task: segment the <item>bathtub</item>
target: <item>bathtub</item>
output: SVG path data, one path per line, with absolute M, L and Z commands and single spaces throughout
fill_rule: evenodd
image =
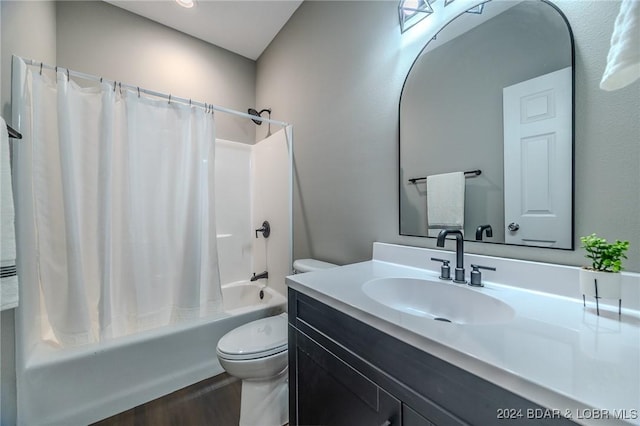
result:
M 249 321 L 284 312 L 287 298 L 269 288 L 264 288 L 264 298 L 260 299 L 259 294 L 263 284 L 239 282 L 222 286 L 225 313 L 220 317 L 199 320 L 155 329 L 90 346 L 68 349 L 57 349 L 43 343 L 33 348 L 26 361 L 18 386 L 19 423 L 23 425 L 85 425 L 113 415 L 223 372 L 216 356 L 216 346 L 219 339 L 230 330 Z

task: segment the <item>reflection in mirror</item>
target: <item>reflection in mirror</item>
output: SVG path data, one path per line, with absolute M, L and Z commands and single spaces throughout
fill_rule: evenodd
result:
M 564 17 L 556 7 L 543 0 L 529 0 L 520 2 L 487 2 L 481 15 L 465 13 L 444 27 L 419 55 L 407 76 L 400 99 L 400 235 L 435 236 L 441 228 L 462 229 L 466 240 L 476 240 L 476 236 L 487 242 L 573 249 L 573 43 L 570 29 Z

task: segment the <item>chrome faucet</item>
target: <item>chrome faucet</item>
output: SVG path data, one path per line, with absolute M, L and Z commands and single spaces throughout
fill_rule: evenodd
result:
M 466 283 L 465 279 L 464 260 L 463 237 L 463 233 L 459 230 L 444 229 L 438 234 L 437 241 L 437 247 L 444 247 L 445 243 L 445 238 L 449 235 L 455 235 L 456 239 L 456 265 L 453 282 L 458 283 Z
M 256 275 L 256 273 L 253 273 L 253 275 L 250 279 L 251 282 L 257 281 L 259 279 L 267 279 L 268 277 L 268 273 L 269 272 L 265 271 L 261 273 Z

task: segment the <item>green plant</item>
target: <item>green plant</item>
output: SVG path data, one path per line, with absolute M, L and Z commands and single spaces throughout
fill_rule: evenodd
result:
M 610 272 L 619 272 L 622 268 L 622 260 L 627 258 L 625 253 L 628 249 L 630 244 L 629 241 L 623 241 L 617 240 L 613 243 L 608 243 L 606 239 L 599 237 L 594 233 L 580 238 L 583 247 L 588 253 L 584 256 L 592 260 L 592 264 L 591 269 L 599 271 Z

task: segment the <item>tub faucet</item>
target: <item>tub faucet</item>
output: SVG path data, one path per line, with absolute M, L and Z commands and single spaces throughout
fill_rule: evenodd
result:
M 465 278 L 464 261 L 463 238 L 463 233 L 459 230 L 444 229 L 438 234 L 437 241 L 437 247 L 444 247 L 445 243 L 445 238 L 449 235 L 455 235 L 456 239 L 456 265 L 453 282 L 458 283 L 466 283 Z
M 261 273 L 256 275 L 256 273 L 253 273 L 253 275 L 250 279 L 251 282 L 258 281 L 256 280 L 263 279 L 267 279 L 268 277 L 268 273 L 269 272 L 265 271 Z

